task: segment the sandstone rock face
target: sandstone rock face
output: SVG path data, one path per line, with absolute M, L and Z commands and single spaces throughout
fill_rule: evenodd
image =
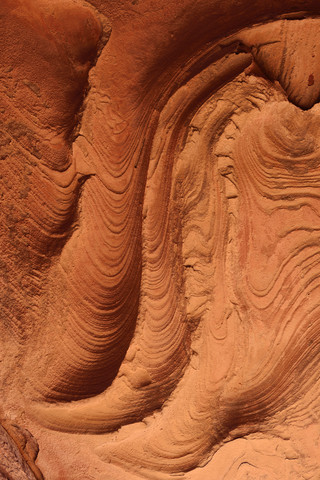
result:
M 320 6 L 317 0 L 250 1 L 246 0 L 116 0 L 0 0 L 0 303 L 0 377 L 2 396 L 0 428 L 0 479 L 122 480 L 183 478 L 187 480 L 320 479 L 320 381 Z
M 40 471 L 34 463 L 37 457 L 38 451 L 38 444 L 29 432 L 3 419 L 0 428 L 0 450 L 1 454 L 0 463 L 0 479 L 6 479 L 29 480 L 43 480 L 43 477 Z

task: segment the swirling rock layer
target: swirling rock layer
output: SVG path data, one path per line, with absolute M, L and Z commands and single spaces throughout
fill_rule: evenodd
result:
M 191 478 L 240 478 L 276 477 L 282 472 L 292 478 L 318 478 L 320 466 L 313 458 L 314 444 L 319 440 L 319 384 L 320 326 L 319 317 L 320 215 L 319 84 L 319 7 L 317 2 L 255 2 L 169 2 L 113 2 L 76 0 L 20 2 L 4 0 L 0 7 L 1 71 L 0 124 L 0 276 L 3 408 L 33 431 L 40 443 L 39 465 L 50 480 L 90 478 L 168 478 L 177 474 Z M 303 442 L 300 430 L 307 429 L 313 442 Z M 265 458 L 269 455 L 276 459 L 271 466 Z

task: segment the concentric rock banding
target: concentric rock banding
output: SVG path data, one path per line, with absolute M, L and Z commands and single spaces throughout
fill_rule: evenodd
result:
M 79 182 L 80 176 L 76 173 L 71 151 L 77 119 L 88 82 L 88 71 L 95 61 L 101 34 L 101 24 L 90 8 L 69 3 L 51 2 L 50 7 L 44 2 L 13 2 L 5 0 L 1 4 L 1 107 L 0 111 L 1 133 L 1 214 L 0 237 L 1 259 L 1 332 L 5 347 L 5 365 L 0 372 L 4 377 L 10 372 L 7 382 L 14 382 L 14 371 L 21 378 L 21 366 L 17 360 L 17 356 L 25 358 L 25 350 L 35 343 L 45 317 L 40 299 L 44 295 L 48 272 L 75 228 L 77 203 L 79 199 Z M 73 19 L 73 25 L 69 25 L 70 14 Z M 79 38 L 85 33 L 84 40 Z
M 23 356 L 24 381 L 18 383 L 27 395 L 26 408 L 42 424 L 59 431 L 104 433 L 150 416 L 143 431 L 98 448 L 99 457 L 145 473 L 149 479 L 152 471 L 182 473 L 202 464 L 226 440 L 261 429 L 271 429 L 277 413 L 290 407 L 317 382 L 316 367 L 319 361 L 318 280 L 319 159 L 317 102 L 319 94 L 317 33 L 319 20 L 282 20 L 250 28 L 249 8 L 230 14 L 230 31 L 204 29 L 200 37 L 183 49 L 187 26 L 192 40 L 194 31 L 185 12 L 179 21 L 179 7 L 170 12 L 173 31 L 167 39 L 154 29 L 159 12 L 150 13 L 150 30 L 134 45 L 123 39 L 125 29 L 140 29 L 137 17 L 130 28 L 106 4 L 97 2 L 97 11 L 74 2 L 65 2 L 58 25 L 39 1 L 32 17 L 32 28 L 37 31 L 38 13 L 50 25 L 48 45 L 55 83 L 37 82 L 31 74 L 23 84 L 37 97 L 31 105 L 16 97 L 9 69 L 4 71 L 7 83 L 2 114 L 14 117 L 3 131 L 1 145 L 5 162 L 9 152 L 14 160 L 4 170 L 4 193 L 13 204 L 4 201 L 3 246 L 6 274 L 4 284 L 11 285 L 4 302 L 5 325 L 10 325 L 17 342 L 14 354 Z M 37 103 L 46 86 L 63 97 L 47 107 L 48 118 L 41 116 L 45 105 Z M 257 23 L 266 21 L 281 13 L 273 3 L 267 16 L 257 10 Z M 18 78 L 26 77 L 30 46 L 27 42 Z M 302 49 L 294 49 L 303 35 L 307 38 L 309 54 L 302 62 Z M 153 44 L 139 59 L 138 49 L 154 32 Z M 80 22 L 70 31 L 66 19 L 71 10 Z M 105 47 L 106 28 L 109 12 L 114 31 Z M 9 24 L 23 23 L 24 16 L 10 11 Z M 85 24 L 88 43 L 78 44 L 79 31 Z M 39 54 L 39 65 L 47 64 L 45 47 Z M 223 14 L 224 2 L 206 20 Z M 298 10 L 298 3 L 283 8 Z M 58 47 L 52 38 L 63 38 Z M 24 105 L 19 113 L 15 103 Z M 21 173 L 23 158 L 26 172 Z
M 308 255 L 304 263 L 291 243 L 281 246 L 281 239 L 287 234 L 268 227 L 274 244 L 286 253 L 288 249 L 293 254 L 276 265 L 270 248 L 265 256 L 274 277 L 264 289 L 252 285 L 250 275 L 265 281 L 269 270 L 263 263 L 260 245 L 268 250 L 264 231 L 269 216 L 272 226 L 278 211 L 284 212 L 289 189 L 289 212 L 304 203 L 309 181 L 317 189 L 313 171 L 318 167 L 317 139 L 318 117 L 312 113 L 302 113 L 288 102 L 282 89 L 265 79 L 238 72 L 247 68 L 251 60 L 249 53 L 229 54 L 226 59 L 219 60 L 174 95 L 160 116 L 158 131 L 155 136 L 145 196 L 143 239 L 144 246 L 141 308 L 135 338 L 117 379 L 104 395 L 69 409 L 51 407 L 36 411 L 51 428 L 98 432 L 116 429 L 122 421 L 138 420 L 162 405 L 183 373 L 186 359 L 190 364 L 172 399 L 148 429 L 116 444 L 99 448 L 102 458 L 129 465 L 131 469 L 161 470 L 178 472 L 194 468 L 233 430 L 246 423 L 248 432 L 255 429 L 255 423 L 282 409 L 295 398 L 296 383 L 292 384 L 292 375 L 306 374 L 308 351 L 317 357 L 318 346 L 307 348 L 311 338 L 318 339 L 317 327 L 312 331 L 305 326 L 317 314 L 307 315 L 310 308 L 303 299 L 299 306 L 299 292 L 305 292 L 312 272 L 310 267 L 305 284 L 294 286 L 291 301 L 283 302 L 288 283 L 293 284 L 299 265 L 308 270 L 311 255 L 316 267 L 317 245 L 309 247 L 298 237 Z M 178 334 L 184 338 L 185 358 L 172 355 L 171 345 L 181 351 Z M 208 79 L 212 93 L 213 77 L 219 90 L 205 103 Z M 190 122 L 187 133 L 182 126 L 194 108 L 198 108 L 203 105 Z M 294 230 L 294 216 L 284 213 L 289 229 Z M 169 380 L 157 376 L 157 371 L 169 372 L 172 368 Z M 288 321 L 294 312 L 297 324 L 293 326 Z M 222 85 L 233 76 L 237 78 L 227 86 Z M 225 359 L 222 367 L 217 364 L 220 355 Z M 185 293 L 179 301 L 178 287 Z M 305 325 L 298 325 L 301 317 L 306 318 Z M 248 349 L 246 356 L 237 343 Z M 264 398 L 272 392 L 273 400 Z M 149 455 L 143 455 L 148 444 Z M 289 333 L 293 327 L 298 335 Z M 253 234 L 251 223 L 257 226 Z M 119 402 L 119 392 L 125 393 Z M 170 292 L 175 300 L 170 303 Z

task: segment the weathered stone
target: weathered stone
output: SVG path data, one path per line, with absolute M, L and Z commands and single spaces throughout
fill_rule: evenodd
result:
M 319 1 L 179 0 L 0 0 L 0 380 L 4 418 L 0 432 L 0 478 L 62 480 L 170 479 L 175 474 L 187 480 L 296 479 L 320 479 L 319 447 L 320 275 L 320 41 Z

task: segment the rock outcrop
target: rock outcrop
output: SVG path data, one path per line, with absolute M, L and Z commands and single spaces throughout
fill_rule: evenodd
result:
M 317 1 L 250 2 L 246 0 L 119 1 L 91 0 L 2 0 L 0 8 L 0 211 L 1 387 L 4 418 L 1 429 L 0 476 L 13 479 L 32 478 L 51 480 L 169 478 L 177 474 L 189 480 L 260 478 L 275 479 L 320 478 L 319 443 L 320 279 L 320 8 Z

